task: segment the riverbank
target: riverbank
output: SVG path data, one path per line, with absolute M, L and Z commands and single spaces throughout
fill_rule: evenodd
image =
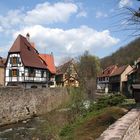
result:
M 118 107 L 112 107 L 109 103 L 113 104 L 112 103 L 110 99 L 113 101 L 114 105 L 116 104 L 115 100 L 122 99 L 121 95 L 117 96 L 116 95 L 114 96 L 104 97 L 97 102 L 90 102 L 90 107 L 89 105 L 89 101 L 79 101 L 79 97 L 74 101 L 64 105 L 60 107 L 60 108 L 50 112 L 43 115 L 41 115 L 30 120 L 24 121 L 16 124 L 10 125 L 0 128 L 0 138 L 3 138 L 3 140 L 53 140 L 74 140 L 81 139 L 79 140 L 92 139 L 97 138 L 107 127 L 115 121 L 122 116 L 134 105 L 134 101 L 132 100 L 128 100 L 126 99 L 120 101 L 124 101 L 116 105 Z M 67 106 L 68 108 L 63 108 Z M 109 102 L 108 104 L 107 102 L 108 100 Z

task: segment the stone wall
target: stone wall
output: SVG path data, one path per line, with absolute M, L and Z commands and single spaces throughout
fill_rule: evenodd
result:
M 51 88 L 37 89 L 25 89 L 27 90 L 20 88 L 7 87 L 5 88 L 0 88 L 0 125 L 8 124 L 20 121 L 21 120 L 26 120 L 24 119 L 30 118 L 34 115 L 38 115 L 46 113 L 56 108 L 63 103 L 67 102 L 69 100 L 69 96 L 66 88 L 55 88 L 49 89 Z
M 102 134 L 97 140 L 140 140 L 140 129 L 139 131 L 140 127 L 140 109 L 132 109 L 132 110 L 128 112 L 128 113 L 113 124 L 105 131 Z

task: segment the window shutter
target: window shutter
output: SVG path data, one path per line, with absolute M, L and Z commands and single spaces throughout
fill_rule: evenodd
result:
M 12 70 L 10 68 L 9 73 L 9 77 L 12 77 Z
M 12 57 L 10 57 L 10 64 L 12 64 Z
M 16 58 L 17 64 L 19 64 L 19 57 Z
M 17 69 L 17 78 L 19 75 L 19 69 Z

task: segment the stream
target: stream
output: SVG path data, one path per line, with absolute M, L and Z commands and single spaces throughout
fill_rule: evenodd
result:
M 59 133 L 61 129 L 65 124 L 69 123 L 73 120 L 73 116 L 72 116 L 70 111 L 68 110 L 62 110 L 58 111 L 54 111 L 44 115 L 27 120 L 14 124 L 8 125 L 1 127 L 0 128 L 0 140 L 60 140 L 59 135 Z

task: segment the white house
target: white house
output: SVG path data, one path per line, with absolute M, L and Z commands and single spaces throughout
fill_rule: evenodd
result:
M 117 69 L 117 66 L 116 65 L 112 65 L 106 68 L 106 69 L 101 72 L 103 73 L 100 73 L 100 76 L 99 74 L 96 80 L 97 80 L 97 89 L 98 91 L 102 91 L 106 93 L 108 92 L 109 88 L 110 75 Z
M 27 88 L 38 88 L 47 87 L 48 85 L 49 78 L 50 72 L 45 61 L 40 57 L 38 51 L 33 47 L 28 38 L 26 38 L 21 35 L 19 35 L 13 44 L 8 53 L 8 55 L 6 63 L 5 82 L 5 85 L 8 86 L 21 86 Z M 29 37 L 29 34 L 27 34 L 27 37 Z

